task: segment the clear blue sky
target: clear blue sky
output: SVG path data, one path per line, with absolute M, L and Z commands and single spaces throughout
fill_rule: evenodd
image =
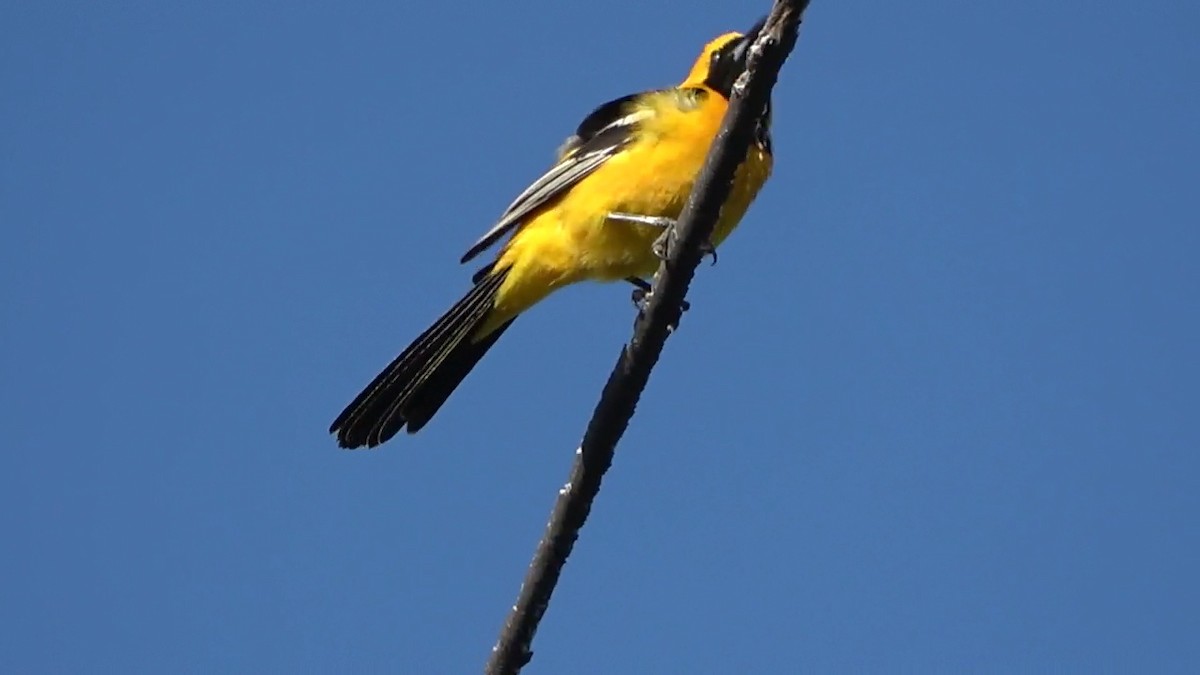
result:
M 634 316 L 626 286 L 573 287 L 521 319 L 426 430 L 371 452 L 339 452 L 324 429 L 353 393 L 467 287 L 470 271 L 455 262 L 595 103 L 681 79 L 704 40 L 751 24 L 769 4 L 615 0 L 603 6 L 532 0 L 522 3 L 380 3 L 374 6 L 189 3 L 6 3 L 0 11 L 0 414 L 5 436 L 0 481 L 0 670 L 7 672 L 478 672 L 512 601 L 590 412 Z M 682 328 L 669 342 L 536 640 L 532 673 L 1124 670 L 1191 673 L 1200 668 L 1199 385 L 1200 15 L 1196 3 L 817 3 L 775 92 L 777 172 L 714 268 L 701 268 Z

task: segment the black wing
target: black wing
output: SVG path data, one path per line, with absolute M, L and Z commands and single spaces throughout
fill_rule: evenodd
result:
M 506 209 L 497 223 L 476 242 L 463 256 L 460 262 L 467 262 L 489 247 L 538 209 L 559 197 L 585 177 L 593 172 L 627 145 L 634 137 L 637 124 L 653 113 L 647 109 L 637 109 L 630 105 L 644 94 L 634 94 L 615 99 L 600 106 L 585 118 L 560 150 L 560 157 L 556 164 L 521 193 Z

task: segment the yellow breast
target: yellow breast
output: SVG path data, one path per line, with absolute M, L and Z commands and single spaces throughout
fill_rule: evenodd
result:
M 571 190 L 560 201 L 524 224 L 501 253 L 496 267 L 511 269 L 496 305 L 505 315 L 519 313 L 557 287 L 587 279 L 610 281 L 632 276 L 648 277 L 660 264 L 650 248 L 662 230 L 657 227 L 605 219 L 610 212 L 677 218 L 691 190 L 728 106 L 722 97 L 712 94 L 700 100 L 684 100 L 679 92 L 661 92 L 648 97 L 640 104 L 654 113 L 641 125 L 638 139 Z M 753 145 L 736 176 L 731 194 L 723 208 L 712 238 L 714 244 L 720 244 L 739 222 L 771 171 L 771 159 L 764 149 Z

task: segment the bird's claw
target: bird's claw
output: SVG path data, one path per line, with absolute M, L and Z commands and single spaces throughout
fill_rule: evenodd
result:
M 669 250 L 675 237 L 675 232 L 674 227 L 669 227 L 662 232 L 655 240 L 652 244 L 651 249 L 652 253 L 661 261 L 666 261 L 669 256 Z
M 649 282 L 637 277 L 630 277 L 626 280 L 635 286 L 631 294 L 632 301 L 638 312 L 635 322 L 635 326 L 645 315 L 652 292 L 652 286 Z M 690 310 L 690 303 L 684 299 L 680 304 L 681 313 Z M 678 327 L 678 321 L 668 325 L 668 329 L 672 332 Z
M 654 255 L 662 261 L 666 261 L 675 242 L 677 235 L 676 228 L 673 221 L 672 224 L 666 227 L 663 232 L 652 244 L 651 249 Z M 715 265 L 718 259 L 716 248 L 710 240 L 705 240 L 700 245 L 701 260 L 707 256 L 711 256 L 712 260 L 711 265 Z
M 647 308 L 650 292 L 647 290 L 640 288 L 635 288 L 631 293 L 631 299 L 635 307 L 638 311 L 638 317 L 643 316 Z
M 648 306 L 649 300 L 651 296 L 651 292 L 649 288 L 642 288 L 640 286 L 632 290 L 631 297 L 632 302 L 639 312 L 639 316 L 645 312 Z M 690 302 L 683 300 L 681 303 L 681 311 L 685 312 L 690 309 Z

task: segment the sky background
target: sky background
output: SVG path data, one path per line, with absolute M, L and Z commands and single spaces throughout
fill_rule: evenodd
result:
M 0 670 L 7 672 L 479 672 L 513 599 L 577 444 L 634 316 L 625 285 L 569 288 L 522 318 L 423 432 L 372 451 L 341 452 L 325 431 L 332 418 L 389 359 L 465 290 L 473 268 L 455 263 L 591 108 L 609 98 L 681 80 L 705 40 L 751 25 L 770 4 L 613 0 L 605 5 L 534 0 L 521 3 L 2 3 L 0 15 L 0 590 Z M 669 341 L 538 634 L 529 673 L 1072 671 L 1196 672 L 1200 667 L 1200 272 L 1200 40 L 1200 5 L 1182 2 L 861 3 L 816 1 L 775 92 L 776 173 L 714 267 L 700 268 L 681 329 Z

